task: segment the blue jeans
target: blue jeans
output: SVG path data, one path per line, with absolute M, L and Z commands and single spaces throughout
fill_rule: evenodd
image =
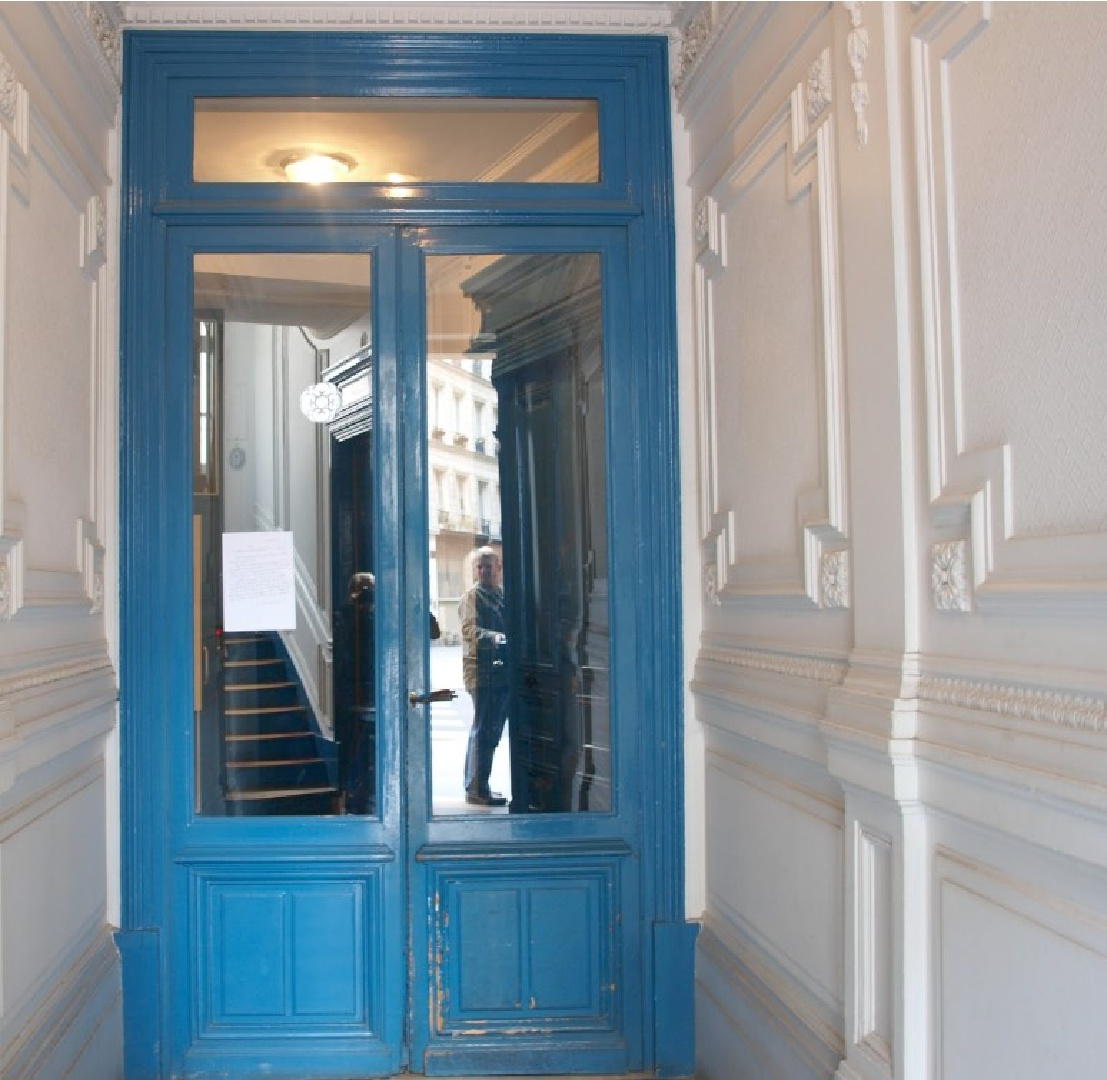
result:
M 471 692 L 474 703 L 474 717 L 469 738 L 465 763 L 465 786 L 468 793 L 487 795 L 489 791 L 489 779 L 495 751 L 499 743 L 506 719 L 508 691 L 506 686 L 495 685 L 479 688 Z

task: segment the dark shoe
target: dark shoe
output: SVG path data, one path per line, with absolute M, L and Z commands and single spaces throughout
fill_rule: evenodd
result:
M 505 797 L 496 792 L 480 793 L 466 791 L 466 802 L 469 804 L 483 806 L 506 806 L 508 801 Z

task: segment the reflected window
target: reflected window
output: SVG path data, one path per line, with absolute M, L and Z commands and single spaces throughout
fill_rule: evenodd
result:
M 443 634 L 431 647 L 432 685 L 466 688 L 456 701 L 431 707 L 432 805 L 434 814 L 506 814 L 613 810 L 613 744 L 609 692 L 609 640 L 603 356 L 599 259 L 593 254 L 527 254 L 495 256 L 429 256 L 427 270 L 428 387 L 432 412 L 443 389 L 454 396 L 458 436 L 452 443 L 432 437 L 428 449 L 431 476 L 453 475 L 456 482 L 450 513 L 431 514 L 430 593 Z

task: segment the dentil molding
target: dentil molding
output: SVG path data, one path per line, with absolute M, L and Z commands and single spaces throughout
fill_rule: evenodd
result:
M 144 28 L 308 29 L 472 31 L 666 33 L 671 29 L 674 5 L 641 0 L 637 2 L 559 3 L 546 2 L 464 3 L 409 3 L 375 4 L 210 2 L 201 4 L 184 3 L 136 2 L 120 4 L 123 25 Z

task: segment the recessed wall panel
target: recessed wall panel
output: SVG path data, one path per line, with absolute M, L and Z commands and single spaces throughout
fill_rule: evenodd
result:
M 34 513 L 27 515 L 23 535 L 28 569 L 76 571 L 76 522 L 88 513 L 89 471 L 75 463 L 87 463 L 92 451 L 89 402 L 93 367 L 91 350 L 95 332 L 95 280 L 81 272 L 79 263 L 80 213 L 74 193 L 66 191 L 41 157 L 33 156 L 27 161 L 27 197 L 9 199 L 10 250 L 35 254 L 35 258 L 20 258 L 7 277 L 5 403 L 7 412 L 5 498 L 34 502 Z M 49 499 L 34 499 L 38 491 L 49 491 Z M 59 171 L 70 166 L 57 162 Z
M 1107 473 L 1107 441 L 1099 436 L 1107 398 L 1102 346 L 1107 333 L 1107 279 L 1102 272 L 1107 214 L 1102 164 L 1107 148 L 1107 84 L 1086 74 L 1099 66 L 1105 41 L 1103 18 L 1096 5 L 1073 5 L 1062 21 L 1046 5 L 998 5 L 988 28 L 948 64 L 950 202 L 958 324 L 953 327 L 961 356 L 965 452 L 1009 444 L 1014 534 L 1022 537 L 1107 530 L 1107 490 L 1095 479 Z
M 988 884 L 979 892 L 970 882 L 946 881 L 939 884 L 939 994 L 940 1006 L 938 1074 L 945 1080 L 976 1080 L 985 1075 L 1010 1080 L 1036 1080 L 1041 1077 L 1094 1077 L 1107 1059 L 1107 1030 L 1096 1007 L 1107 981 L 1107 942 L 1097 920 L 1082 923 L 1070 905 L 1040 907 L 1020 892 L 992 895 Z
M 794 776 L 772 772 L 717 750 L 709 753 L 707 779 L 708 904 L 735 936 L 748 939 L 828 1008 L 841 1008 L 843 899 L 841 888 L 843 859 L 840 811 Z
M 718 419 L 730 418 L 717 427 L 720 468 L 719 485 L 722 502 L 735 508 L 738 519 L 735 542 L 739 562 L 786 557 L 798 559 L 801 534 L 797 527 L 796 500 L 799 494 L 818 487 L 818 294 L 811 189 L 789 193 L 789 156 L 783 140 L 778 150 L 748 177 L 724 212 L 726 274 L 718 279 L 713 298 Z

